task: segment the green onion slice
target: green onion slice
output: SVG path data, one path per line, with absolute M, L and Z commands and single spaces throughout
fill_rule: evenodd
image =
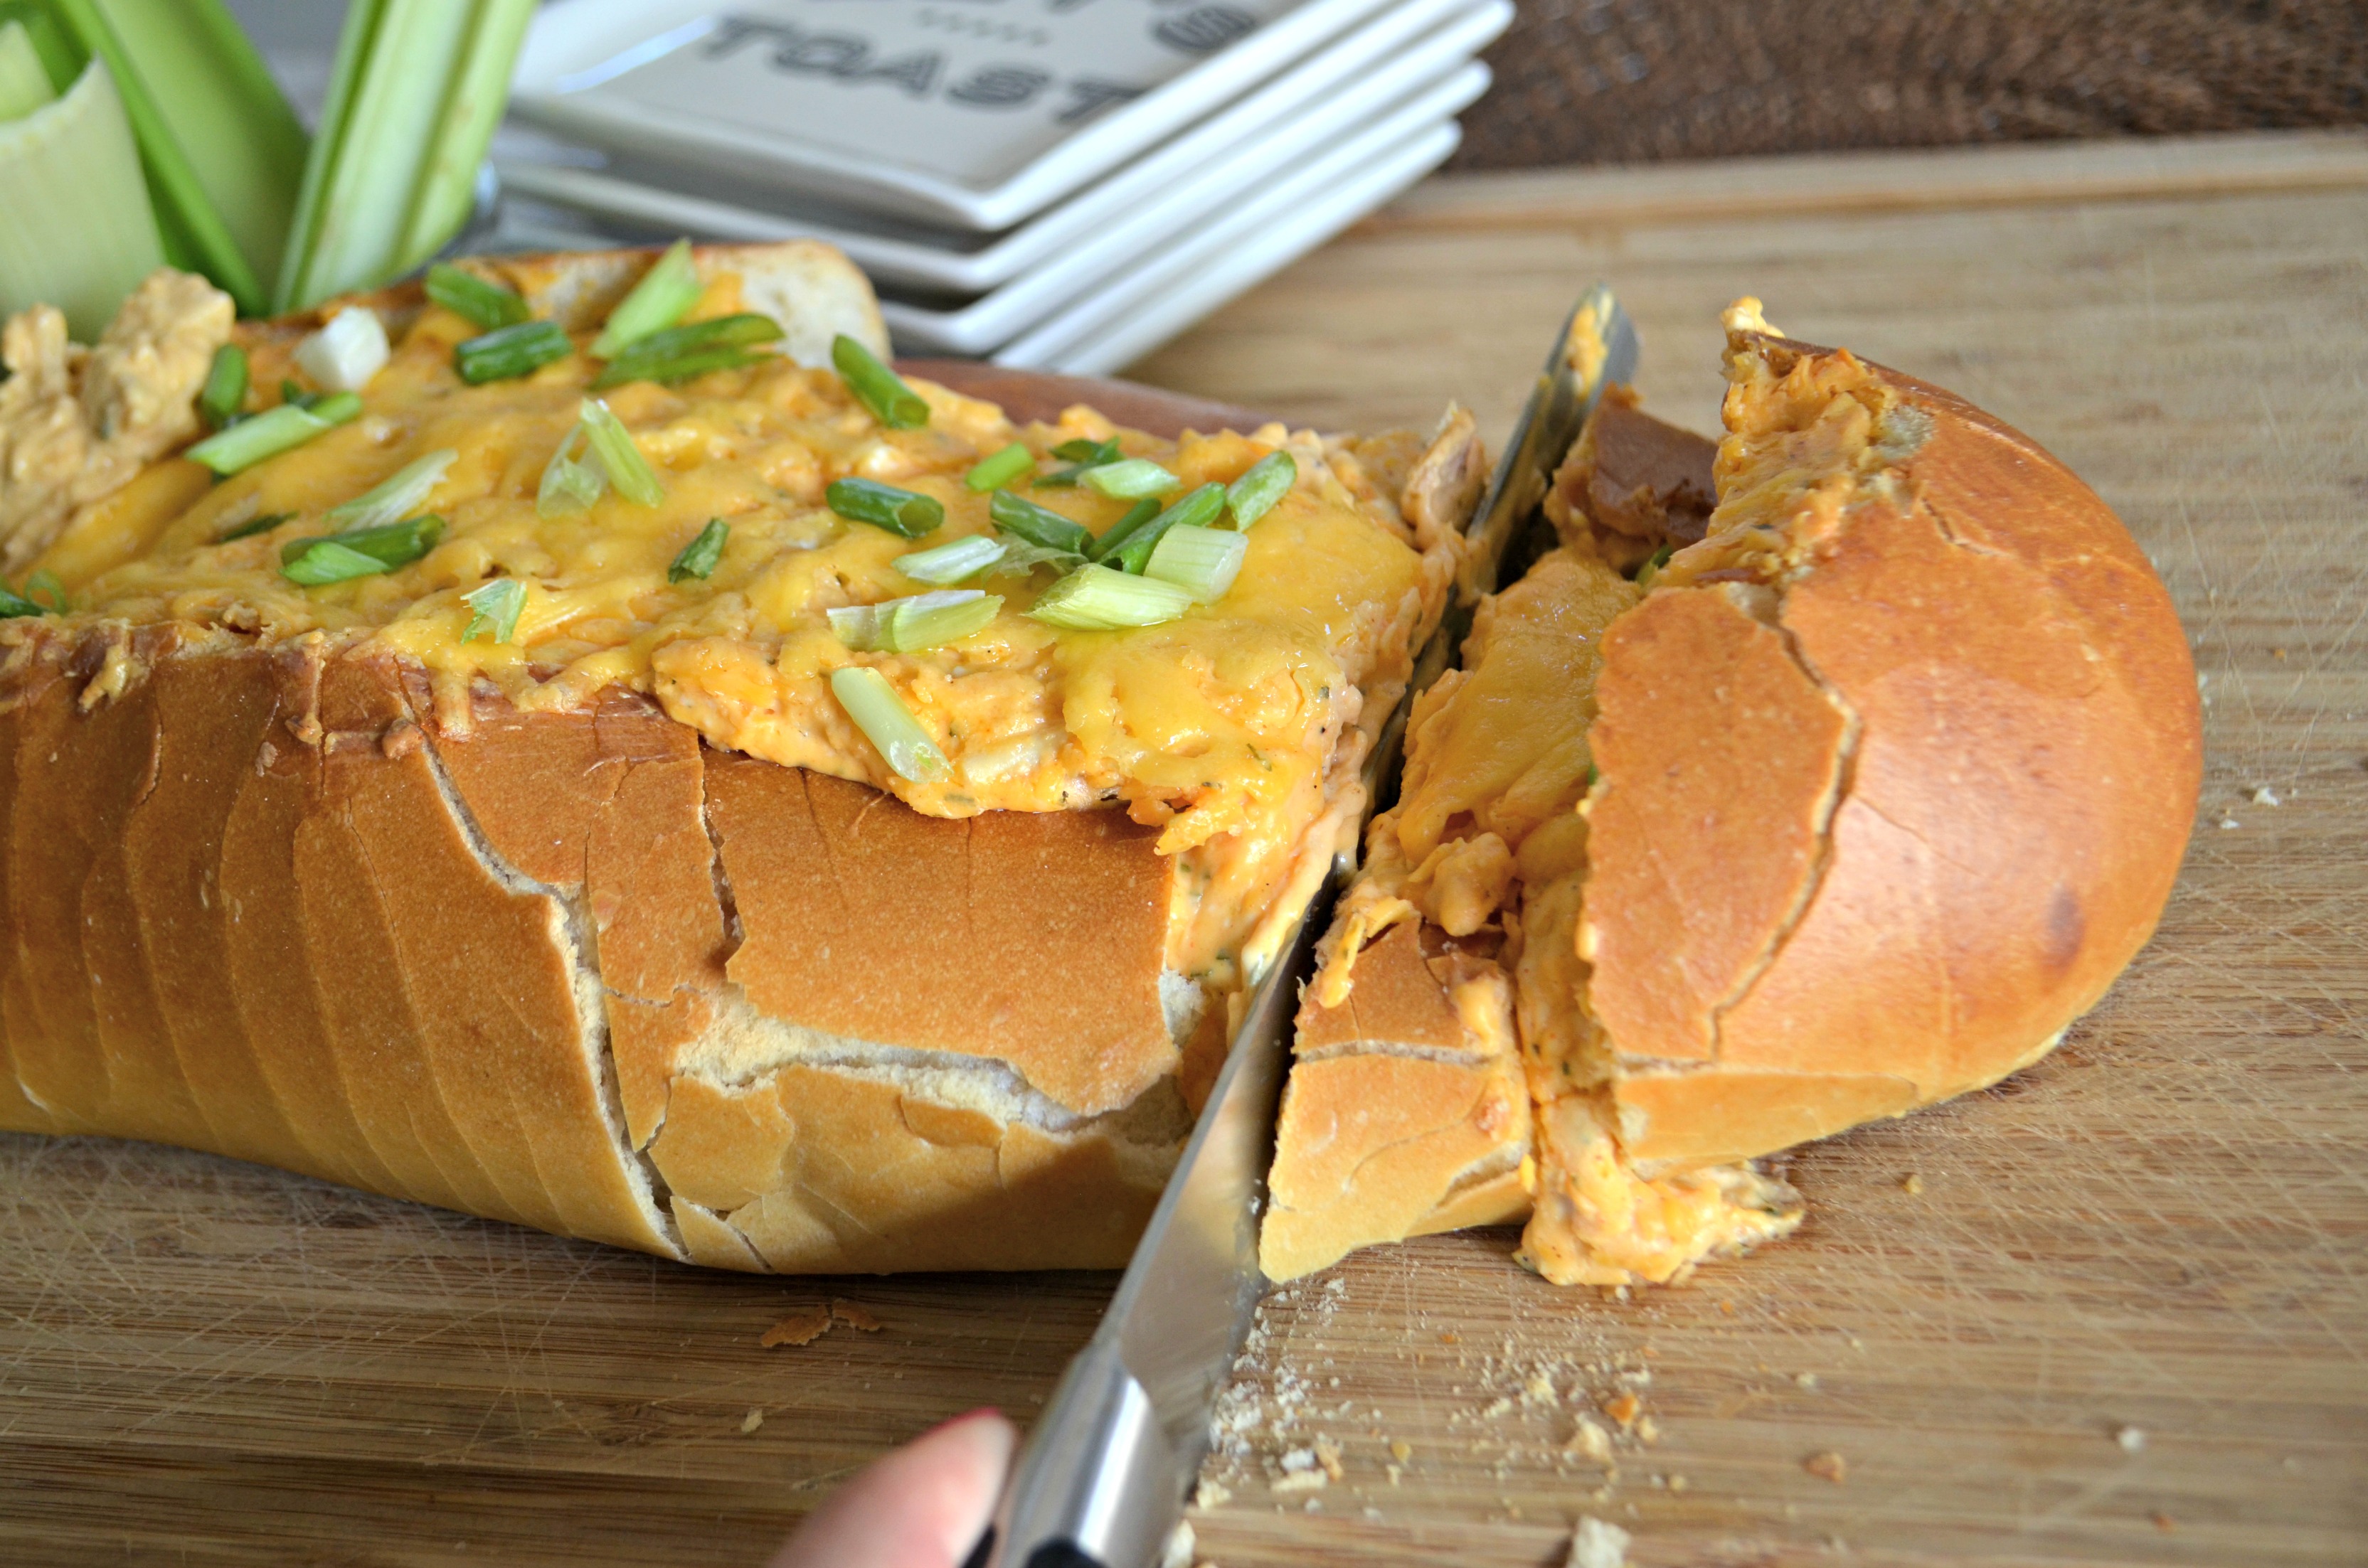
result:
M 282 574 L 304 585 L 315 585 L 388 572 L 418 561 L 440 540 L 445 526 L 443 518 L 430 515 L 380 528 L 291 540 L 281 548 Z
M 215 351 L 197 403 L 198 411 L 209 429 L 220 431 L 235 421 L 243 408 L 250 385 L 250 367 L 246 352 L 236 344 L 225 343 Z
M 607 480 L 598 461 L 588 459 L 588 434 L 580 422 L 564 436 L 544 471 L 538 487 L 537 515 L 549 518 L 589 509 L 606 489 Z
M 678 322 L 704 292 L 688 239 L 679 239 L 662 255 L 614 309 L 589 351 L 596 358 L 612 359 L 628 347 Z
M 1037 487 L 1071 487 L 1076 484 L 1082 475 L 1095 468 L 1118 462 L 1123 457 L 1116 438 L 1097 442 L 1078 438 L 1061 443 L 1053 449 L 1053 455 L 1069 462 L 1071 466 L 1036 479 L 1033 483 Z
M 1638 571 L 1634 582 L 1640 591 L 1648 591 L 1662 569 L 1666 566 L 1673 552 L 1673 547 L 1666 543 L 1656 551 Z
M 59 613 L 66 613 L 71 609 L 70 600 L 63 584 L 53 572 L 47 569 L 34 571 L 27 579 L 23 596 L 39 603 L 45 602 L 48 608 Z
M 668 328 L 650 334 L 619 353 L 591 383 L 596 390 L 636 381 L 673 381 L 712 370 L 763 362 L 773 356 L 748 352 L 750 346 L 776 342 L 784 331 L 773 318 L 752 312 L 744 312 Z
M 291 511 L 261 515 L 228 528 L 216 537 L 215 543 L 225 543 L 268 532 L 293 519 L 298 515 Z
M 1009 492 L 996 492 L 988 503 L 991 519 L 1000 528 L 1030 544 L 1046 549 L 1083 555 L 1088 551 L 1093 539 L 1087 529 L 1073 520 Z
M 1195 601 L 1205 605 L 1224 597 L 1237 577 L 1247 553 L 1247 540 L 1240 532 L 1184 524 L 1172 525 L 1153 547 L 1144 570 L 1144 576 L 1170 583 L 1185 588 Z
M 49 612 L 32 599 L 0 584 L 0 619 L 41 616 Z
M 879 751 L 891 770 L 908 780 L 923 783 L 943 776 L 951 769 L 946 757 L 881 673 L 867 666 L 848 666 L 831 673 L 832 691 L 851 720 Z
M 633 440 L 631 434 L 603 401 L 586 398 L 579 408 L 579 427 L 586 434 L 592 457 L 598 460 L 609 485 L 627 501 L 644 506 L 655 506 L 665 494 L 664 485 Z
M 455 368 L 464 382 L 472 385 L 521 377 L 574 353 L 574 342 L 555 321 L 530 321 L 499 328 L 456 345 Z
M 974 589 L 957 589 L 911 596 L 871 605 L 836 608 L 825 612 L 834 632 L 846 646 L 858 651 L 912 653 L 967 638 L 990 623 L 1001 608 L 1003 598 Z
M 1081 631 L 1098 631 L 1156 625 L 1178 619 L 1191 606 L 1192 597 L 1184 587 L 1158 579 L 1133 575 L 1101 565 L 1086 564 L 1057 581 L 1026 613 L 1031 618 L 1058 628 Z
M 1105 495 L 1115 498 L 1131 499 L 1165 495 L 1181 488 L 1182 480 L 1160 465 L 1146 459 L 1130 459 L 1089 468 L 1080 476 L 1083 483 Z
M 694 539 L 683 548 L 667 568 L 668 583 L 678 583 L 693 578 L 707 579 L 719 563 L 729 536 L 729 525 L 721 518 L 711 518 Z
M 974 493 L 985 493 L 996 490 L 1033 469 L 1035 458 L 1024 444 L 1013 442 L 976 464 L 965 474 L 965 486 Z
M 1140 575 L 1160 537 L 1176 525 L 1207 527 L 1224 511 L 1225 487 L 1213 483 L 1202 484 L 1155 516 L 1141 517 L 1142 506 L 1100 538 L 1087 552 L 1089 560 L 1116 562 L 1129 574 Z
M 891 429 L 919 428 L 928 424 L 929 411 L 928 403 L 860 343 L 843 334 L 835 337 L 832 351 L 833 363 L 845 382 L 882 426 Z
M 1275 506 L 1294 486 L 1297 475 L 1296 461 L 1288 451 L 1276 450 L 1258 460 L 1226 489 L 1226 501 L 1237 529 L 1247 530 Z
M 286 403 L 240 422 L 193 445 L 184 454 L 222 476 L 233 475 L 269 458 L 306 443 L 336 426 L 350 421 L 361 412 L 361 399 L 348 392 L 321 398 L 308 409 Z
M 517 292 L 456 266 L 439 261 L 428 267 L 424 286 L 429 301 L 465 318 L 484 332 L 530 321 L 531 309 Z
M 472 612 L 461 637 L 464 643 L 488 633 L 495 643 L 510 643 L 528 597 L 526 584 L 520 579 L 506 576 L 488 583 L 461 597 Z
M 903 576 L 940 587 L 956 584 L 1000 563 L 1008 553 L 1005 544 L 985 535 L 969 535 L 931 549 L 896 558 L 892 563 Z
M 409 463 L 359 496 L 332 507 L 324 514 L 324 520 L 336 526 L 338 530 L 376 528 L 416 513 L 460 455 L 456 449 L 443 449 L 427 454 Z
M 375 312 L 360 305 L 341 308 L 319 329 L 304 337 L 292 354 L 293 363 L 318 385 L 333 392 L 360 392 L 391 358 L 391 347 L 382 323 Z
M 995 572 L 1024 574 L 1039 564 L 1051 564 L 1064 573 L 1083 563 L 1085 558 L 1080 552 L 1040 546 L 1015 537 L 1006 537 L 1001 541 L 1004 558 L 993 568 Z
M 932 497 L 866 479 L 851 478 L 833 481 L 825 493 L 829 509 L 845 519 L 871 524 L 909 539 L 919 539 L 936 530 L 944 521 L 943 505 Z

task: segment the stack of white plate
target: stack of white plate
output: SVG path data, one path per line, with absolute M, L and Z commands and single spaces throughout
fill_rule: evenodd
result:
M 1510 22 L 1511 0 L 744 0 L 728 11 L 704 0 L 560 0 L 539 13 L 515 80 L 512 114 L 536 132 L 496 142 L 496 165 L 518 216 L 504 226 L 514 238 L 823 238 L 841 247 L 872 276 L 901 351 L 986 356 L 1006 364 L 1085 374 L 1116 370 L 1339 232 L 1440 164 L 1458 144 L 1454 118 L 1489 82 L 1476 53 Z

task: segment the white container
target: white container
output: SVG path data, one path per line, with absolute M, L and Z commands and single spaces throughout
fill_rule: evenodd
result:
M 930 229 L 793 198 L 766 210 L 762 197 L 715 175 L 620 162 L 606 171 L 567 166 L 526 156 L 496 156 L 498 171 L 510 192 L 639 228 L 733 240 L 819 239 L 838 246 L 878 281 L 973 295 L 996 288 L 1069 248 L 1113 230 L 1145 231 L 1162 222 L 1161 208 L 1183 187 L 1202 176 L 1223 178 L 1326 139 L 1461 63 L 1500 34 L 1515 14 L 1511 0 L 1402 0 L 1254 92 L 1000 237 Z
M 929 222 L 986 232 L 1010 227 L 1239 96 L 1384 7 L 1388 0 L 746 0 L 727 13 L 707 0 L 557 0 L 536 16 L 514 81 L 512 108 L 521 119 L 604 148 L 729 167 L 736 177 Z
M 1329 156 L 1306 163 L 1153 263 L 1130 270 L 993 355 L 997 364 L 1083 375 L 1103 375 L 1118 371 L 1316 247 L 1408 187 L 1451 155 L 1460 141 L 1460 128 L 1450 120 L 1429 126 L 1393 146 L 1373 148 L 1356 139 Z
M 1368 106 L 1347 131 L 1315 147 L 1270 150 L 1256 146 L 1186 182 L 1137 222 L 1113 226 L 965 306 L 936 310 L 884 297 L 880 308 L 901 349 L 979 355 L 996 348 L 1110 281 L 1158 259 L 1244 204 L 1257 201 L 1268 187 L 1310 162 L 1346 179 L 1360 174 L 1357 159 L 1398 147 L 1413 135 L 1452 117 L 1485 93 L 1491 75 L 1486 64 L 1471 61 L 1393 102 Z

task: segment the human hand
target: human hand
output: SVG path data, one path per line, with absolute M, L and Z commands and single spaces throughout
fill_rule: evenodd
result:
M 993 1409 L 981 1409 L 946 1422 L 860 1471 L 805 1520 L 772 1560 L 769 1568 L 959 1568 L 984 1531 L 995 1507 L 1018 1437 L 1011 1424 Z

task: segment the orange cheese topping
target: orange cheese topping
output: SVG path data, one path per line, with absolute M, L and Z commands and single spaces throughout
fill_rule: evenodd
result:
M 226 625 L 268 643 L 323 631 L 338 646 L 398 654 L 430 672 L 445 723 L 466 725 L 472 691 L 490 687 L 523 710 L 582 708 L 611 686 L 645 693 L 716 745 L 875 785 L 930 815 L 1073 809 L 1112 801 L 1165 829 L 1161 848 L 1185 858 L 1172 962 L 1218 981 L 1259 966 L 1262 920 L 1277 895 L 1309 881 L 1309 855 L 1328 861 L 1341 820 L 1354 822 L 1354 765 L 1406 675 L 1412 644 L 1439 614 L 1452 562 L 1431 560 L 1347 454 L 1281 426 L 1162 441 L 1072 408 L 1056 426 L 1015 427 L 996 406 L 916 381 L 932 416 L 919 430 L 882 428 L 833 373 L 779 361 L 670 386 L 634 382 L 601 393 L 666 487 L 655 506 L 605 494 L 586 513 L 541 517 L 535 500 L 543 470 L 573 427 L 597 363 L 580 353 L 519 379 L 466 387 L 452 369 L 453 347 L 476 329 L 434 308 L 423 312 L 367 389 L 363 416 L 216 484 L 176 459 L 80 521 L 42 560 L 73 591 L 79 619 Z M 904 655 L 850 651 L 830 630 L 825 611 L 930 590 L 896 571 L 896 558 L 992 528 L 987 502 L 962 479 L 978 460 L 1018 439 L 1051 472 L 1061 440 L 1115 436 L 1128 456 L 1152 458 L 1190 485 L 1232 480 L 1269 451 L 1289 449 L 1299 465 L 1296 487 L 1253 528 L 1240 577 L 1225 597 L 1165 626 L 1104 634 L 1058 631 L 1021 614 L 1053 581 L 1049 569 L 973 580 L 1004 602 L 993 622 L 960 642 Z M 321 516 L 425 455 L 456 455 L 418 510 L 447 519 L 441 541 L 416 562 L 381 575 L 305 588 L 278 571 L 286 542 L 335 531 Z M 928 784 L 897 777 L 830 695 L 830 673 L 850 664 L 877 667 L 953 766 Z M 842 476 L 875 479 L 937 498 L 946 523 L 921 540 L 837 517 L 824 504 L 826 485 Z M 512 641 L 467 640 L 465 594 L 503 574 L 528 584 Z M 1021 488 L 1026 496 L 1100 533 L 1128 508 L 1087 488 Z M 722 561 L 709 578 L 669 582 L 667 566 L 713 518 L 731 527 Z M 246 539 L 222 540 L 243 522 L 284 512 L 289 520 Z

